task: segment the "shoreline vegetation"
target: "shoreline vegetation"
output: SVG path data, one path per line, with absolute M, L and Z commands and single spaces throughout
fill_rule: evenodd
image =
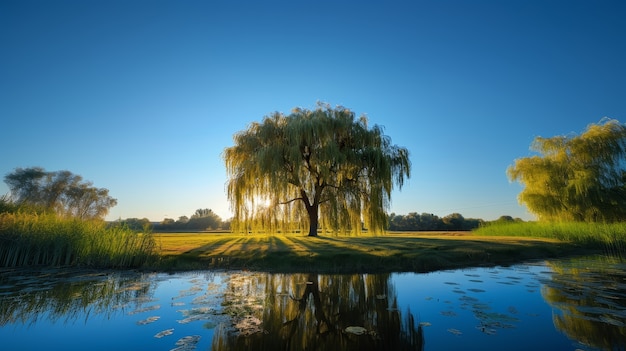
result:
M 125 226 L 108 226 L 102 221 L 85 221 L 63 218 L 50 214 L 0 212 L 0 267 L 5 268 L 50 266 L 104 269 L 136 269 L 150 271 L 210 270 L 248 270 L 272 272 L 364 273 L 393 272 L 428 272 L 437 270 L 513 264 L 525 261 L 593 254 L 623 257 L 626 252 L 626 224 L 515 222 L 493 222 L 471 232 L 391 232 L 378 236 L 339 236 L 323 233 L 318 237 L 308 237 L 303 234 L 238 234 L 219 232 L 179 233 L 138 233 Z
M 133 268 L 140 267 L 148 262 L 154 262 L 157 253 L 154 239 L 151 234 L 142 234 L 122 226 L 108 226 L 106 222 L 99 220 L 83 220 L 75 218 L 64 218 L 52 213 L 20 212 L 5 212 L 0 214 L 0 267 L 6 268 L 44 266 L 84 267 L 97 268 Z

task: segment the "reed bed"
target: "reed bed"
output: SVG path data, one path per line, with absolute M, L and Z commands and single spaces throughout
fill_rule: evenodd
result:
M 82 266 L 116 268 L 139 267 L 156 256 L 155 242 L 151 234 L 136 233 L 128 228 L 119 226 L 109 227 L 102 221 L 86 221 L 69 218 L 61 218 L 53 214 L 18 212 L 10 213 L 0 213 L 0 267 L 17 267 L 45 265 L 50 266 Z
M 626 223 L 600 223 L 578 222 L 520 222 L 500 223 L 496 222 L 485 225 L 473 232 L 477 235 L 494 236 L 529 237 L 548 238 L 557 239 L 561 241 L 574 243 L 589 248 L 601 249 L 611 255 L 622 256 L 626 255 Z

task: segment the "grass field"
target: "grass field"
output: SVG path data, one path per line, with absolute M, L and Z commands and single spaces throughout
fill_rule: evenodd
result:
M 585 250 L 576 244 L 555 239 L 539 238 L 477 236 L 467 232 L 417 233 L 392 233 L 376 237 L 345 237 L 323 236 L 315 238 L 299 235 L 241 235 L 218 233 L 157 233 L 153 234 L 161 253 L 161 260 L 155 266 L 160 269 L 182 270 L 187 269 L 242 269 L 277 272 L 398 272 L 403 271 L 424 272 L 442 269 L 516 263 L 524 260 L 564 256 L 583 253 Z

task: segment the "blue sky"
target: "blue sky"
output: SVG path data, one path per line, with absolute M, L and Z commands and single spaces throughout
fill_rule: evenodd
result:
M 50 171 L 66 169 L 108 190 L 119 201 L 107 218 L 146 217 L 154 221 L 193 214 L 197 208 L 210 208 L 225 219 L 231 216 L 225 191 L 226 174 L 220 153 L 232 143 L 232 135 L 275 111 L 289 112 L 293 107 L 315 108 L 316 100 L 344 106 L 369 117 L 371 123 L 384 126 L 393 143 L 410 149 L 413 175 L 400 192 L 393 192 L 391 211 L 399 214 L 428 212 L 441 216 L 456 212 L 472 218 L 495 219 L 504 214 L 531 220 L 532 216 L 516 202 L 521 185 L 507 181 L 506 170 L 516 158 L 532 155 L 528 148 L 534 137 L 583 132 L 586 126 L 607 116 L 626 123 L 626 1 L 520 1 L 285 1 L 65 1 L 0 0 L 0 134 L 0 174 L 5 175 L 18 167 L 41 166 Z M 1 183 L 0 194 L 8 193 L 7 184 Z

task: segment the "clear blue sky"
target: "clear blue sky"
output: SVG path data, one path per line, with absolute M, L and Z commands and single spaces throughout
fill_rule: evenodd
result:
M 146 217 L 154 221 L 193 214 L 197 208 L 210 208 L 225 219 L 231 216 L 225 191 L 226 176 L 221 155 L 224 148 L 232 145 L 232 135 L 275 111 L 288 112 L 294 107 L 314 108 L 316 100 L 344 106 L 369 117 L 371 123 L 382 125 L 394 143 L 410 149 L 413 175 L 401 192 L 392 194 L 392 213 L 427 212 L 442 216 L 458 211 L 466 217 L 493 219 L 503 215 L 532 219 L 516 201 L 521 185 L 507 181 L 506 170 L 516 158 L 530 155 L 529 146 L 534 137 L 577 133 L 606 116 L 626 122 L 626 1 L 527 0 L 485 1 L 262 1 L 0 0 L 0 174 L 4 176 L 18 167 L 41 166 L 50 171 L 66 169 L 108 190 L 119 201 L 107 218 Z M 9 192 L 2 181 L 0 195 Z

